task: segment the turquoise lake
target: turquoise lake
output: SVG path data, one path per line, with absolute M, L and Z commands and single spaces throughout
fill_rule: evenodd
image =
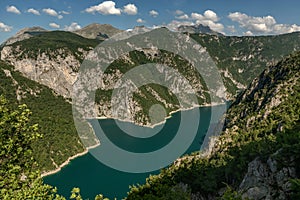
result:
M 81 190 L 81 194 L 84 199 L 93 199 L 97 194 L 101 194 L 111 199 L 115 198 L 120 199 L 124 198 L 129 190 L 130 185 L 142 184 L 145 183 L 145 179 L 151 174 L 158 174 L 160 170 L 144 173 L 129 173 L 116 170 L 109 167 L 103 164 L 99 161 L 90 153 L 73 160 L 59 172 L 50 176 L 44 177 L 44 182 L 58 188 L 58 193 L 63 195 L 67 198 L 69 198 L 71 189 L 78 186 Z M 113 119 L 90 120 L 93 127 L 98 123 L 100 124 L 103 130 L 108 133 L 107 136 L 114 144 L 121 147 L 126 150 L 138 153 L 141 152 L 150 152 L 160 148 L 167 144 L 173 139 L 177 131 L 182 115 L 189 121 L 195 120 L 194 115 L 195 112 L 200 113 L 200 120 L 197 121 L 198 126 L 196 136 L 192 143 L 182 155 L 193 152 L 198 151 L 206 135 L 210 123 L 216 123 L 222 114 L 223 110 L 221 108 L 216 120 L 211 121 L 211 107 L 201 107 L 186 111 L 173 113 L 171 118 L 167 119 L 165 124 L 160 125 L 154 128 L 161 128 L 160 132 L 158 133 L 150 139 L 143 139 L 130 137 L 122 132 Z M 135 126 L 134 124 L 127 122 L 120 122 L 129 129 Z M 189 128 L 183 131 L 189 132 Z

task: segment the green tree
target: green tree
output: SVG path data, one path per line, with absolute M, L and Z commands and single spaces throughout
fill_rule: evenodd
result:
M 56 190 L 52 187 L 43 183 L 39 173 L 36 169 L 36 163 L 33 158 L 31 146 L 32 142 L 41 137 L 41 134 L 38 133 L 38 125 L 29 125 L 29 118 L 31 114 L 26 105 L 21 105 L 15 110 L 9 109 L 7 100 L 2 96 L 0 96 L 0 166 L 1 164 L 0 173 L 0 199 L 65 199 L 56 194 Z

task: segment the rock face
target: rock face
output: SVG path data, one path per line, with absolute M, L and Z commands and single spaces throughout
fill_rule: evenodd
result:
M 32 113 L 30 122 L 33 124 L 38 124 L 39 132 L 43 134 L 43 139 L 37 141 L 32 147 L 33 155 L 39 165 L 39 170 L 42 172 L 56 169 L 56 165 L 60 165 L 70 157 L 84 151 L 84 147 L 81 142 L 74 124 L 71 105 L 63 97 L 59 96 L 50 88 L 29 79 L 24 76 L 12 66 L 7 64 L 7 62 L 0 61 L 0 94 L 6 97 L 10 105 L 17 105 L 26 104 Z
M 268 68 L 257 78 L 252 82 L 244 92 L 240 94 L 229 110 L 225 125 L 224 134 L 220 137 L 220 141 L 229 143 L 234 141 L 235 134 L 247 134 L 259 137 L 254 134 L 265 134 L 265 132 L 271 135 L 267 137 L 281 138 L 280 134 L 290 134 L 287 130 L 294 128 L 293 132 L 297 133 L 296 124 L 299 124 L 299 109 L 297 105 L 297 97 L 299 97 L 299 72 L 300 54 L 296 53 L 291 55 L 276 65 Z M 263 199 L 290 199 L 291 187 L 290 179 L 300 178 L 296 172 L 298 170 L 295 155 L 291 153 L 283 152 L 282 148 L 277 147 L 273 149 L 274 153 L 270 153 L 256 157 L 255 159 L 248 163 L 248 169 L 242 181 L 239 185 L 238 190 L 242 197 L 256 200 Z M 214 152 L 221 151 L 220 144 L 215 144 Z M 283 139 L 279 142 L 285 142 Z
M 185 32 L 193 34 L 207 34 L 220 36 L 224 35 L 220 33 L 215 31 L 211 30 L 209 26 L 205 26 L 201 24 L 197 25 L 190 26 L 184 25 L 182 25 L 178 27 L 178 31 L 181 32 Z
M 103 72 L 99 68 L 91 70 L 84 71 L 82 78 L 88 80 L 90 76 L 97 74 L 97 77 L 100 77 L 99 81 L 93 79 L 89 81 L 90 87 L 98 88 L 96 92 L 96 98 L 98 116 L 102 116 L 135 122 L 139 124 L 150 125 L 163 121 L 164 119 L 159 119 L 160 116 L 151 116 L 149 111 L 154 104 L 164 107 L 167 115 L 172 111 L 178 110 L 180 108 L 191 108 L 200 104 L 197 100 L 191 103 L 191 96 L 194 95 L 199 99 L 201 104 L 208 104 L 207 93 L 207 89 L 203 83 L 201 77 L 196 73 L 196 69 L 187 63 L 179 63 L 174 56 L 170 53 L 156 49 L 145 49 L 141 51 L 135 51 L 125 54 L 120 58 L 115 61 Z M 93 102 L 90 103 L 87 109 L 83 108 L 79 111 L 87 118 L 94 118 L 93 109 Z M 156 65 L 150 65 L 135 73 L 134 70 L 139 70 L 136 67 L 145 63 L 160 63 Z M 87 103 L 88 95 L 83 92 L 78 92 L 84 96 L 78 96 L 78 101 Z M 152 84 L 138 85 L 142 80 L 153 82 L 158 84 Z M 162 67 L 163 64 L 173 66 L 169 68 Z M 181 72 L 184 72 L 186 76 L 182 78 Z M 86 88 L 80 85 L 75 88 Z M 95 62 L 98 58 L 90 58 Z M 178 98 L 182 101 L 179 103 L 175 98 Z
M 23 30 L 1 48 L 1 59 L 6 61 L 15 66 L 15 69 L 21 72 L 27 77 L 51 88 L 58 94 L 67 98 L 71 97 L 72 86 L 77 78 L 77 74 L 84 56 L 97 45 L 90 43 L 97 40 L 89 40 L 78 35 L 90 38 L 95 38 L 100 35 L 102 37 L 111 37 L 112 35 L 121 31 L 109 25 L 92 24 L 84 28 L 75 32 L 77 34 L 58 32 L 46 32 L 52 34 L 50 39 L 47 37 L 40 37 L 45 30 L 37 27 Z M 245 89 L 250 80 L 263 70 L 265 66 L 274 61 L 275 53 L 271 52 L 265 55 L 262 55 L 264 48 L 276 49 L 276 53 L 281 56 L 288 52 L 300 48 L 295 41 L 299 40 L 298 34 L 293 34 L 275 37 L 247 37 L 243 38 L 212 35 L 195 34 L 190 36 L 205 48 L 219 68 L 226 90 L 219 93 L 225 93 L 227 99 L 232 99 L 237 91 Z M 184 59 L 180 60 L 171 54 L 167 55 L 159 51 L 148 50 L 144 50 L 140 55 L 125 55 L 114 70 L 107 74 L 103 74 L 105 88 L 100 87 L 99 96 L 100 100 L 98 101 L 99 111 L 98 115 L 110 117 L 114 114 L 110 112 L 110 100 L 106 98 L 114 87 L 115 81 L 119 79 L 126 71 L 122 70 L 131 65 L 137 65 L 144 64 L 146 61 L 151 63 L 158 62 L 169 65 L 170 64 L 177 66 L 176 70 L 186 75 L 188 79 L 198 93 L 197 95 L 201 101 L 200 104 L 204 105 L 208 103 L 207 94 L 200 76 L 195 76 L 196 72 L 190 69 L 187 64 L 182 64 Z M 146 87 L 142 89 L 148 92 L 137 92 L 139 101 L 127 101 L 123 104 L 129 105 L 138 121 L 149 124 L 149 116 L 144 116 L 145 112 L 139 108 L 148 106 L 145 102 L 152 96 L 153 102 L 161 104 L 169 111 L 173 111 L 179 108 L 174 103 L 171 96 L 168 91 L 164 91 L 164 96 L 158 91 L 162 90 L 152 87 Z M 180 83 L 173 82 L 171 89 L 178 94 Z M 168 77 L 171 72 L 155 69 L 164 76 Z M 273 108 L 280 103 L 280 95 L 272 103 Z M 199 26 L 191 28 L 208 31 L 209 27 Z M 37 42 L 29 42 L 35 38 L 42 39 Z M 282 51 L 276 48 L 278 44 L 282 45 Z M 61 38 L 67 40 L 62 45 Z M 39 42 L 42 42 L 46 40 L 43 47 Z M 165 56 L 164 61 L 160 58 Z M 123 111 L 128 114 L 129 110 Z M 216 46 L 221 47 L 216 50 Z M 294 45 L 290 45 L 292 41 Z M 137 58 L 141 60 L 133 60 Z
M 40 27 L 33 27 L 29 28 L 25 28 L 21 30 L 14 36 L 10 38 L 3 44 L 1 46 L 9 45 L 19 41 L 21 41 L 25 39 L 27 39 L 34 36 L 35 35 L 41 33 L 48 31 L 47 30 Z
M 129 121 L 133 121 L 139 124 L 149 125 L 160 122 L 165 119 L 151 119 L 149 112 L 150 107 L 146 103 L 151 98 L 151 104 L 158 104 L 164 106 L 168 113 L 179 108 L 175 95 L 181 96 L 184 104 L 188 105 L 183 108 L 190 108 L 199 104 L 199 102 L 189 103 L 189 95 L 193 94 L 197 91 L 196 96 L 201 100 L 200 104 L 208 104 L 209 102 L 207 91 L 199 75 L 192 66 L 182 60 L 179 60 L 170 53 L 157 50 L 146 49 L 128 54 L 115 61 L 109 69 L 108 73 L 102 73 L 101 77 L 102 83 L 98 84 L 96 95 L 96 101 L 97 113 L 95 117 L 111 117 Z M 51 50 L 48 46 L 36 45 L 32 37 L 26 41 L 4 46 L 1 52 L 1 59 L 7 61 L 25 76 L 33 80 L 49 87 L 54 90 L 57 94 L 68 98 L 72 97 L 73 84 L 77 79 L 80 66 L 82 61 L 92 48 L 87 45 L 85 48 L 75 48 L 71 45 L 57 48 L 62 42 L 56 43 L 58 37 L 54 34 L 61 34 L 68 45 L 70 40 L 74 41 L 78 39 L 74 34 L 59 32 L 54 32 L 50 34 L 51 38 L 44 42 L 51 44 Z M 146 62 L 167 64 L 174 67 L 176 72 L 180 71 L 186 75 L 185 78 L 189 81 L 193 88 L 186 89 L 184 92 L 180 89 L 185 85 L 189 85 L 171 71 L 157 66 L 154 73 L 150 68 L 147 72 L 151 73 L 160 74 L 161 81 L 169 81 L 168 90 L 155 86 L 146 86 L 141 89 L 132 82 L 125 82 L 117 86 L 117 81 L 129 70 Z M 118 98 L 111 99 L 112 92 L 116 87 L 119 89 L 117 94 Z M 130 88 L 137 91 L 134 93 L 135 99 L 126 94 Z M 37 37 L 38 41 L 42 41 L 50 37 Z M 116 106 L 119 108 L 117 112 L 110 110 Z M 110 105 L 112 99 L 115 106 Z M 85 115 L 90 117 L 90 114 Z
M 25 76 L 35 81 L 47 86 L 52 89 L 58 94 L 63 96 L 67 98 L 71 97 L 72 86 L 75 81 L 77 77 L 76 69 L 79 69 L 80 63 L 77 58 L 73 55 L 68 53 L 65 49 L 58 49 L 54 51 L 49 54 L 43 53 L 39 54 L 36 59 L 31 58 L 23 59 L 18 60 L 15 56 L 17 54 L 22 54 L 21 50 L 18 48 L 14 49 L 10 46 L 5 46 L 1 52 L 1 59 L 8 61 L 11 65 L 15 66 L 15 69 L 21 72 Z M 88 52 L 84 52 L 85 55 Z M 62 55 L 67 55 L 63 57 Z
M 243 198 L 247 198 L 256 200 L 263 199 L 288 199 L 288 195 L 291 191 L 291 184 L 289 181 L 289 179 L 297 178 L 296 171 L 295 167 L 280 167 L 279 163 L 271 157 L 269 157 L 266 163 L 259 158 L 257 158 L 248 164 L 248 171 L 240 185 L 239 188 L 240 193 L 242 193 Z M 293 160 L 289 158 L 288 162 L 293 163 Z
M 77 31 L 73 32 L 83 37 L 91 39 L 95 39 L 97 38 L 102 40 L 112 36 L 118 33 L 121 33 L 122 31 L 108 24 L 99 24 L 93 23 L 95 24 L 91 24 L 79 30 L 75 30 Z

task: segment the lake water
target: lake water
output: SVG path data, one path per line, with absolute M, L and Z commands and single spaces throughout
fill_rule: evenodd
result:
M 70 163 L 59 172 L 50 176 L 44 177 L 44 182 L 58 188 L 58 193 L 63 195 L 68 198 L 73 187 L 79 187 L 81 190 L 81 194 L 84 199 L 93 199 L 98 194 L 102 194 L 106 197 L 113 199 L 115 196 L 118 200 L 124 198 L 129 190 L 130 185 L 142 184 L 145 183 L 145 179 L 151 174 L 158 174 L 159 170 L 146 173 L 129 173 L 116 170 L 101 163 L 90 153 L 70 161 Z M 167 144 L 175 137 L 174 134 L 177 130 L 182 116 L 185 116 L 189 122 L 194 120 L 194 113 L 200 111 L 200 118 L 196 136 L 192 143 L 184 154 L 190 153 L 195 151 L 199 151 L 201 145 L 211 122 L 211 107 L 201 107 L 186 111 L 174 113 L 171 118 L 167 119 L 165 124 L 155 128 L 162 128 L 159 133 L 149 139 L 137 139 L 133 137 L 129 137 L 120 130 L 113 119 L 92 120 L 91 122 L 93 126 L 97 123 L 99 123 L 104 131 L 109 132 L 108 138 L 115 144 L 129 151 L 140 152 L 150 152 L 160 148 Z M 135 126 L 134 124 L 127 122 L 120 122 L 129 129 Z M 189 133 L 189 128 L 186 128 L 185 132 Z

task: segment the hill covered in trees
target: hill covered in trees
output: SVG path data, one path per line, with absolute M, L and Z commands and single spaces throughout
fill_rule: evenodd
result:
M 132 187 L 127 199 L 177 199 L 212 199 L 218 198 L 225 199 L 240 199 L 244 198 L 257 199 L 289 199 L 299 197 L 300 143 L 300 121 L 299 117 L 300 99 L 300 52 L 287 57 L 276 65 L 266 69 L 259 77 L 255 79 L 230 107 L 227 113 L 225 127 L 221 135 L 213 144 L 213 149 L 208 156 L 196 154 L 184 157 L 168 168 L 162 170 L 160 174 L 148 178 L 145 185 Z
M 255 198 L 289 198 L 297 194 L 293 187 L 299 187 L 299 142 L 299 53 L 295 53 L 280 61 L 284 56 L 294 51 L 300 50 L 299 32 L 276 36 L 242 37 L 233 37 L 199 34 L 191 34 L 191 37 L 201 44 L 209 53 L 218 66 L 227 90 L 227 99 L 236 99 L 228 112 L 223 133 L 217 141 L 210 155 L 206 157 L 200 157 L 196 154 L 182 158 L 177 163 L 162 171 L 160 175 L 150 177 L 145 185 L 133 187 L 126 199 L 136 199 L 213 198 L 219 197 L 228 198 L 250 197 Z M 9 167 L 4 169 L 17 174 L 10 177 L 3 172 L 3 188 L 12 186 L 6 181 L 11 179 L 19 185 L 14 189 L 9 189 L 12 195 L 14 190 L 19 191 L 23 184 L 20 177 L 25 177 L 23 168 L 26 164 L 25 160 L 35 158 L 39 165 L 29 164 L 33 174 L 38 168 L 41 172 L 54 169 L 70 157 L 85 150 L 78 137 L 73 121 L 71 105 L 70 92 L 77 75 L 81 62 L 86 54 L 98 44 L 99 40 L 84 38 L 73 33 L 59 31 L 35 33 L 31 38 L 1 46 L 0 76 L 0 94 L 6 98 L 9 103 L 2 101 L 6 108 L 10 110 L 18 109 L 18 105 L 26 104 L 32 113 L 29 121 L 25 120 L 28 126 L 26 130 L 36 132 L 34 123 L 39 125 L 39 132 L 43 137 L 36 140 L 21 135 L 31 156 L 20 154 L 18 150 L 19 146 L 5 134 L 13 132 L 7 124 L 1 128 L 1 136 L 5 142 L 12 142 L 3 146 L 1 165 Z M 188 63 L 169 52 L 157 49 L 157 57 L 150 58 L 146 51 L 135 51 L 114 62 L 107 71 L 108 77 L 118 77 L 113 74 L 120 68 L 119 72 L 123 73 L 140 64 L 156 62 L 171 63 L 176 70 L 187 75 L 190 80 L 202 84 L 201 76 L 196 76 L 193 70 L 188 67 Z M 146 110 L 153 104 L 159 103 L 156 94 L 173 106 L 169 111 L 177 109 L 174 96 L 169 95 L 169 91 L 156 85 L 151 85 L 140 90 L 143 95 L 135 97 L 138 105 Z M 95 94 L 100 105 L 110 100 L 100 102 L 111 95 L 112 90 L 99 90 Z M 9 161 L 8 147 L 18 152 L 13 155 L 19 156 L 21 160 L 14 158 L 11 162 L 20 162 L 16 168 Z M 39 175 L 34 175 L 25 185 L 35 180 Z M 208 103 L 204 97 L 199 103 Z M 74 190 L 74 195 L 79 194 L 79 190 Z M 45 194 L 56 194 L 52 191 Z M 7 117 L 4 113 L 1 117 Z M 242 93 L 236 97 L 238 92 Z M 260 76 L 254 79 L 261 72 Z
M 150 176 L 144 185 L 133 186 L 125 199 L 214 199 L 218 198 L 225 199 L 242 199 L 246 198 L 255 199 L 299 199 L 300 191 L 299 167 L 300 159 L 300 121 L 299 116 L 300 110 L 300 76 L 299 72 L 300 62 L 300 53 L 296 53 L 287 57 L 274 66 L 268 68 L 248 86 L 246 90 L 238 96 L 229 109 L 227 114 L 223 132 L 212 144 L 212 151 L 207 154 L 201 154 L 195 153 L 179 159 L 172 165 L 165 169 L 158 175 Z M 59 196 L 51 186 L 44 185 L 35 169 L 36 164 L 32 156 L 32 144 L 36 139 L 40 140 L 41 135 L 37 130 L 37 125 L 29 121 L 30 111 L 23 105 L 12 108 L 2 96 L 1 98 L 0 112 L 1 122 L 0 134 L 1 138 L 1 175 L 0 186 L 3 199 L 9 199 L 13 196 L 17 199 L 27 198 L 32 199 L 60 199 L 65 197 Z M 79 188 L 74 188 L 70 199 L 81 199 Z M 103 195 L 98 195 L 95 199 L 103 199 Z

